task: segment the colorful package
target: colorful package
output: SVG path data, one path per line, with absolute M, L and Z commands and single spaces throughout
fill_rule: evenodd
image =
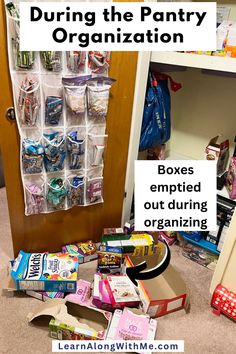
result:
M 92 304 L 98 308 L 101 309 L 108 311 L 113 312 L 115 308 L 112 306 L 110 297 L 101 274 L 95 273 L 94 276 L 93 288 L 92 297 Z
M 43 159 L 44 149 L 40 142 L 28 138 L 24 138 L 22 142 L 22 165 L 23 173 L 28 174 L 30 174 L 41 173 L 43 169 Z
M 90 240 L 86 241 L 88 242 L 83 242 L 75 243 L 63 246 L 62 248 L 62 252 L 71 254 L 72 255 L 76 255 L 78 258 L 78 262 L 80 263 L 84 263 L 97 259 L 97 247 L 95 243 Z
M 236 199 L 236 156 L 233 156 L 231 160 L 231 162 L 227 176 L 226 181 L 226 185 L 229 195 L 231 199 Z
M 18 290 L 30 290 L 52 292 L 60 291 L 61 292 L 76 292 L 76 286 L 78 267 L 78 258 L 75 256 L 63 253 L 26 253 L 21 250 L 15 261 L 11 271 L 11 275 L 15 283 Z

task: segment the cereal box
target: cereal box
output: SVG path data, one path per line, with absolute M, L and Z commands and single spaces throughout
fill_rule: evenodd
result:
M 76 256 L 63 253 L 26 253 L 21 250 L 15 261 L 11 271 L 11 275 L 15 283 L 18 290 L 30 290 L 52 292 L 76 292 L 76 286 L 78 267 L 78 260 Z

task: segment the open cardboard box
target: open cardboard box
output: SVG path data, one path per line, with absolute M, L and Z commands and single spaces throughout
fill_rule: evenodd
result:
M 189 307 L 189 298 L 187 288 L 185 283 L 178 272 L 174 269 L 173 265 L 169 265 L 165 271 L 160 276 L 147 280 L 137 280 L 138 284 L 138 288 L 142 304 L 142 310 L 153 318 L 159 317 L 184 308 L 187 311 Z M 143 261 L 147 261 L 147 270 L 155 267 L 163 259 L 163 254 L 159 253 L 146 257 L 126 256 L 125 263 L 125 267 L 131 267 L 137 265 Z
M 39 320 L 41 326 L 49 326 L 49 330 L 51 338 L 56 338 L 60 340 L 65 339 L 74 339 L 72 340 L 82 339 L 91 340 L 106 339 L 107 331 L 109 327 L 112 316 L 112 314 L 108 312 L 90 307 L 88 307 L 73 303 L 64 299 L 53 299 L 40 304 L 33 313 L 28 314 L 27 318 L 29 322 L 34 322 L 39 324 Z

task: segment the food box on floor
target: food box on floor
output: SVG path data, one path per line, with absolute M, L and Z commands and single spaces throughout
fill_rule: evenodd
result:
M 49 318 L 51 318 L 49 325 L 49 333 L 52 338 L 62 340 L 66 339 L 81 340 L 95 340 L 106 339 L 107 331 L 109 327 L 112 316 L 109 312 L 73 303 L 64 299 L 55 299 L 42 303 L 41 303 L 34 313 L 30 313 L 27 317 L 29 322 L 36 321 L 41 319 L 40 323 L 48 326 Z
M 62 252 L 64 253 L 68 253 L 72 255 L 76 255 L 78 258 L 78 263 L 80 264 L 89 262 L 97 259 L 97 245 L 93 242 L 90 239 L 89 241 L 83 242 L 79 242 L 66 245 L 62 247 Z
M 123 258 L 122 249 L 121 247 L 115 247 L 103 245 L 100 245 L 99 249 L 97 253 L 98 254 L 97 271 L 104 274 L 117 274 L 121 272 L 122 258 Z
M 143 312 L 149 314 L 153 319 L 184 308 L 186 309 L 188 304 L 187 291 L 186 285 L 179 273 L 175 270 L 173 266 L 169 265 L 163 273 L 157 277 L 147 280 L 137 280 L 140 297 L 142 304 L 142 308 Z M 144 257 L 126 256 L 125 263 L 126 267 L 133 267 L 145 261 L 147 264 L 147 269 L 153 269 L 156 265 L 160 263 L 163 258 L 163 254 L 161 254 Z
M 143 255 L 150 255 L 157 252 L 157 246 L 152 236 L 151 235 L 146 233 L 145 233 L 140 234 L 120 235 L 119 234 L 107 235 L 103 235 L 102 238 L 101 243 L 108 246 L 115 247 L 121 247 L 122 249 L 122 253 L 124 254 Z
M 65 294 L 62 292 L 45 292 L 29 291 L 25 291 L 25 292 L 27 295 L 35 298 L 42 301 L 45 301 L 56 298 L 64 298 Z
M 183 256 L 209 269 L 214 270 L 215 270 L 217 263 L 218 259 L 218 255 L 211 253 L 200 247 L 187 243 L 183 248 L 182 252 Z
M 15 260 L 11 272 L 11 276 L 15 283 L 18 290 L 28 290 L 52 292 L 76 292 L 76 286 L 78 267 L 78 257 L 64 253 L 26 253 L 21 251 Z
M 135 287 L 127 275 L 122 275 L 108 276 L 103 280 L 100 274 L 95 274 L 94 277 L 93 298 L 92 303 L 99 308 L 108 309 L 109 311 L 113 311 L 116 309 L 123 308 L 124 306 L 133 307 L 138 307 L 140 303 L 140 299 Z
M 157 320 L 151 319 L 149 315 L 144 315 L 140 310 L 136 309 L 124 308 L 124 310 L 115 310 L 109 329 L 107 336 L 107 340 L 154 340 L 156 332 L 157 326 Z
M 90 304 L 90 295 L 91 297 L 92 284 L 89 282 L 82 279 L 78 279 L 80 280 L 77 280 L 77 284 L 76 293 L 71 293 L 67 295 L 66 295 L 65 299 L 68 301 L 75 303 L 84 305 L 86 306 Z

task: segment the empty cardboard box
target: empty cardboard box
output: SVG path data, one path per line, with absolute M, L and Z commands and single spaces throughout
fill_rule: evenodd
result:
M 169 265 L 165 271 L 160 275 L 154 278 L 147 280 L 137 280 L 138 284 L 138 287 L 142 304 L 142 310 L 153 318 L 159 317 L 167 314 L 187 307 L 188 301 L 186 284 L 185 283 L 178 272 L 174 269 L 173 265 Z M 144 257 L 126 256 L 125 263 L 126 267 L 136 266 L 145 260 L 147 263 L 147 270 L 154 268 L 157 264 L 161 262 L 163 256 L 155 254 L 147 257 L 143 256 Z
M 41 326 L 43 324 L 49 326 L 50 337 L 61 340 L 67 339 L 65 340 L 93 340 L 106 339 L 107 332 L 112 316 L 112 314 L 108 312 L 90 307 L 88 307 L 73 303 L 64 299 L 53 299 L 41 304 L 34 313 L 30 313 L 27 317 L 29 322 L 42 319 Z

